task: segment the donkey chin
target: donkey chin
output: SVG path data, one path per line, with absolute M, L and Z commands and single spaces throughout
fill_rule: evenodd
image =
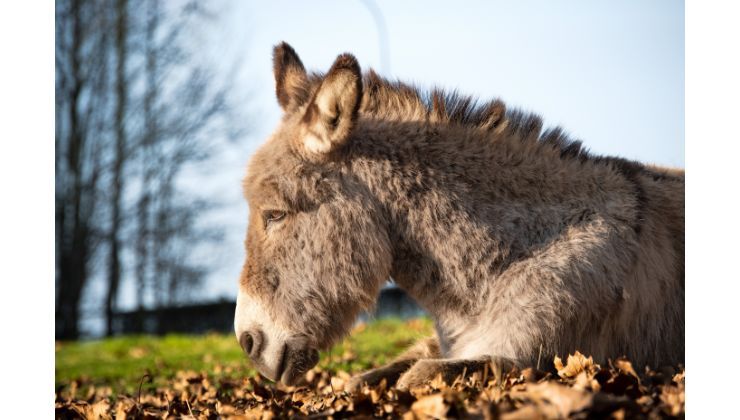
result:
M 260 303 L 245 292 L 241 291 L 238 295 L 235 318 L 235 330 L 236 336 L 244 352 L 250 359 L 255 367 L 262 375 L 271 380 L 278 381 L 290 386 L 299 384 L 304 378 L 307 371 L 315 366 L 319 360 L 319 351 L 310 345 L 308 338 L 304 335 L 291 332 L 275 324 Z

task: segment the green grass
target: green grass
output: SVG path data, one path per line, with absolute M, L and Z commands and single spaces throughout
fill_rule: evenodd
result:
M 191 371 L 200 372 L 217 379 L 221 377 L 237 378 L 250 376 L 255 373 L 244 356 L 233 334 L 208 334 L 203 336 L 171 335 L 162 337 L 148 336 L 127 336 L 101 340 L 57 343 L 55 354 L 55 382 L 57 388 L 68 387 L 74 382 L 90 386 L 109 386 L 115 392 L 133 393 L 147 373 L 153 380 L 152 386 L 160 385 L 175 377 L 178 371 Z M 385 363 L 420 338 L 428 336 L 433 332 L 431 322 L 426 319 L 406 321 L 395 319 L 382 319 L 358 326 L 351 335 L 328 352 L 322 353 L 319 367 L 326 370 L 355 372 Z

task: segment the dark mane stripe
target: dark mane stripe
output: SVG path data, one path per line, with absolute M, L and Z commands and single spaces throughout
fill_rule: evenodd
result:
M 381 77 L 371 70 L 364 75 L 365 90 L 361 110 L 363 114 L 380 118 L 392 116 L 397 118 L 420 119 L 435 121 L 487 130 L 502 129 L 506 134 L 513 135 L 524 141 L 540 142 L 543 146 L 559 149 L 561 157 L 577 159 L 583 161 L 588 160 L 592 157 L 579 141 L 570 139 L 560 127 L 551 128 L 542 132 L 543 121 L 538 115 L 516 109 L 506 109 L 505 103 L 498 99 L 482 102 L 471 96 L 463 95 L 456 91 L 448 92 L 438 88 L 426 90 L 398 81 L 390 81 Z
M 506 134 L 514 136 L 525 142 L 537 142 L 543 147 L 549 147 L 559 151 L 561 158 L 609 165 L 633 179 L 637 174 L 650 172 L 641 163 L 621 158 L 604 157 L 591 154 L 581 141 L 572 139 L 559 127 L 550 128 L 544 131 L 542 118 L 536 114 L 516 109 L 506 109 L 504 102 L 498 99 L 482 102 L 471 96 L 462 95 L 456 91 L 448 92 L 438 88 L 426 90 L 398 81 L 389 81 L 371 70 L 364 75 L 365 90 L 360 113 L 380 118 L 392 116 L 396 118 L 423 119 L 487 130 L 500 129 Z

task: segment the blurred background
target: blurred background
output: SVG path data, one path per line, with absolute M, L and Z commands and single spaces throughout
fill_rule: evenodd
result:
M 507 104 L 542 114 L 546 126 L 560 125 L 598 154 L 611 154 L 663 165 L 684 166 L 684 4 L 673 0 L 612 2 L 574 1 L 465 2 L 365 0 L 248 2 L 244 1 L 62 0 L 56 2 L 56 277 L 56 338 L 62 340 L 137 332 L 198 332 L 231 329 L 238 277 L 245 255 L 243 244 L 248 213 L 240 185 L 249 158 L 280 119 L 280 110 L 274 97 L 271 55 L 273 45 L 285 40 L 295 48 L 308 69 L 326 71 L 338 53 L 352 51 L 364 68 L 426 87 L 439 86 L 484 98 L 501 97 Z M 419 310 L 398 290 L 387 288 L 375 315 L 415 316 Z

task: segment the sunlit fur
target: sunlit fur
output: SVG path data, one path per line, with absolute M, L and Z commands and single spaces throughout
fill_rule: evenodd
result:
M 684 362 L 684 172 L 615 158 L 593 156 L 558 129 L 543 131 L 540 117 L 506 108 L 500 99 L 478 104 L 470 98 L 441 91 L 426 92 L 402 83 L 388 81 L 371 72 L 361 77 L 356 59 L 342 54 L 327 75 L 307 74 L 294 51 L 284 43 L 275 50 L 276 91 L 285 116 L 270 139 L 253 155 L 243 187 L 250 207 L 246 261 L 241 280 L 242 291 L 261 303 L 274 321 L 292 334 L 307 335 L 315 346 L 325 347 L 346 333 L 360 310 L 371 306 L 383 282 L 390 276 L 431 314 L 436 323 L 441 353 L 444 358 L 507 357 L 524 366 L 579 350 L 601 361 L 626 354 L 637 366 Z M 289 212 L 279 223 L 266 224 L 262 212 L 277 209 Z

